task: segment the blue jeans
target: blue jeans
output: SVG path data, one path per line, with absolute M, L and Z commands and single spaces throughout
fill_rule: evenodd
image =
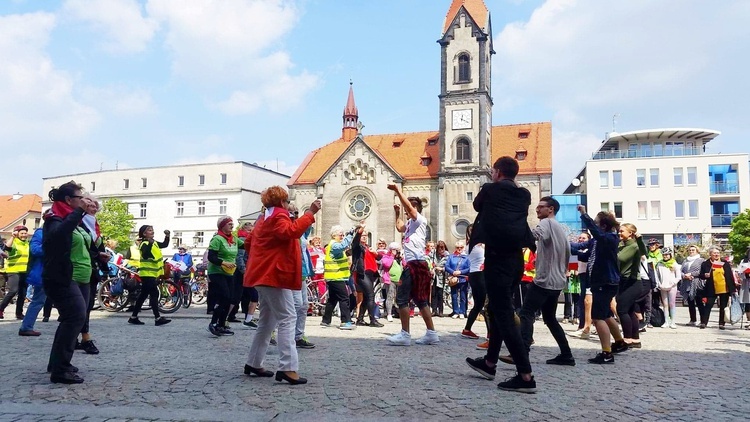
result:
M 466 315 L 467 311 L 468 289 L 468 282 L 463 282 L 451 287 L 451 295 L 453 312 L 458 315 Z
M 42 286 L 34 286 L 32 299 L 28 307 L 21 325 L 20 331 L 29 331 L 33 330 L 38 313 L 41 311 L 45 303 L 47 297 Z
M 306 285 L 308 280 L 309 279 L 304 279 L 302 283 L 302 290 L 292 290 L 292 292 L 296 313 L 295 336 L 295 341 L 303 338 L 305 329 L 307 313 L 309 305 Z

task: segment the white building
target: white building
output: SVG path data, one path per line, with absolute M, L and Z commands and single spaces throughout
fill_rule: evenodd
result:
M 165 255 L 173 253 L 177 245 L 182 244 L 195 249 L 191 252 L 196 256 L 203 253 L 216 229 L 217 219 L 223 215 L 228 215 L 236 220 L 245 215 L 259 211 L 261 207 L 260 192 L 271 185 L 285 186 L 289 176 L 245 162 L 233 162 L 112 170 L 51 177 L 43 179 L 43 193 L 72 179 L 82 185 L 86 191 L 102 199 L 117 198 L 128 204 L 129 210 L 135 219 L 134 236 L 141 225 L 148 224 L 154 227 L 158 241 L 164 229 L 172 230 L 172 248 L 164 251 Z
M 619 221 L 633 223 L 644 236 L 659 238 L 666 245 L 725 241 L 734 217 L 750 206 L 750 176 L 747 153 L 724 154 L 707 152 L 708 143 L 721 134 L 716 130 L 678 128 L 645 130 L 623 133 L 612 133 L 586 163 L 586 167 L 567 189 L 565 193 L 585 193 L 590 216 L 601 210 L 614 212 Z

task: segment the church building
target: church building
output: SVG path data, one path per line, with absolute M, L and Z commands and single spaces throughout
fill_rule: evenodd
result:
M 362 133 L 353 89 L 351 85 L 344 111 L 341 137 L 309 153 L 288 183 L 291 200 L 304 210 L 316 197 L 322 198 L 323 207 L 315 225 L 315 232 L 327 243 L 331 226 L 339 224 L 348 229 L 362 220 L 366 222 L 371 241 L 382 238 L 389 242 L 401 239 L 394 226 L 395 220 L 393 206 L 399 201 L 387 187 L 388 183 L 396 183 L 407 196 L 422 198 L 423 214 L 429 222 L 428 238 L 433 241 L 444 240 L 451 251 L 455 241 L 464 238 L 466 228 L 476 216 L 471 203 L 482 185 L 490 180 L 490 169 L 495 160 L 502 156 L 516 157 L 521 167 L 517 182 L 528 189 L 532 195 L 529 223 L 536 224 L 534 209 L 539 198 L 551 194 L 552 159 L 550 122 L 492 126 L 491 57 L 494 53 L 490 14 L 483 0 L 453 0 L 446 17 L 439 40 L 441 59 L 441 79 L 439 95 L 439 126 L 437 130 L 396 134 L 366 135 Z

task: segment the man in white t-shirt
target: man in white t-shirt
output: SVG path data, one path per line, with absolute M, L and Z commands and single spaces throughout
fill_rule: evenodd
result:
M 431 345 L 439 343 L 439 337 L 434 328 L 429 305 L 431 290 L 432 279 L 425 251 L 427 230 L 427 219 L 421 214 L 422 208 L 421 199 L 414 197 L 406 197 L 395 184 L 389 184 L 388 189 L 394 191 L 401 203 L 394 205 L 396 221 L 396 229 L 404 234 L 403 247 L 405 263 L 402 275 L 398 282 L 397 296 L 396 301 L 398 306 L 402 329 L 400 333 L 387 338 L 388 344 L 400 346 L 411 346 L 411 338 L 409 327 L 410 321 L 409 314 L 409 301 L 413 300 L 419 310 L 427 329 L 424 336 L 416 340 L 416 344 Z M 401 218 L 401 205 L 408 217 L 405 224 Z

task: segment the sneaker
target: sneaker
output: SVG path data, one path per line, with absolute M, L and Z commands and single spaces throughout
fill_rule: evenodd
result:
M 343 323 L 340 324 L 339 327 L 340 330 L 354 330 L 356 327 L 357 326 L 350 321 L 349 322 Z
M 563 318 L 561 321 L 562 324 L 566 324 L 569 323 L 569 319 L 567 318 Z
M 642 343 L 640 342 L 631 342 L 633 343 L 628 343 L 628 348 L 631 349 L 638 349 L 642 348 Z
M 546 363 L 551 365 L 574 366 L 575 366 L 575 359 L 571 356 L 565 356 L 561 354 L 552 359 L 547 360 Z
M 646 325 L 646 328 L 654 328 L 654 327 L 653 325 L 649 323 L 649 324 Z
M 88 341 L 84 341 L 80 342 L 81 348 L 87 354 L 99 354 L 99 350 L 95 345 L 92 339 Z
M 356 326 L 369 326 L 370 324 L 362 320 L 357 320 L 356 322 Z
M 423 337 L 419 338 L 420 339 L 415 340 L 415 343 L 421 345 L 434 345 L 440 343 L 439 337 L 436 331 L 428 329 Z
M 706 324 L 702 323 L 700 323 L 699 327 L 700 329 L 704 329 L 706 328 Z
M 459 315 L 459 319 L 465 319 L 465 315 L 461 314 Z
M 514 365 L 514 360 L 511 355 L 507 355 L 505 356 L 499 356 L 499 360 L 507 364 Z
M 489 346 L 489 340 L 486 341 L 477 345 L 476 348 L 478 350 L 487 350 Z
M 639 329 L 639 333 L 645 333 L 647 331 L 646 328 L 647 327 L 644 327 Z
M 612 349 L 611 353 L 613 354 L 617 354 L 628 350 L 629 346 L 626 342 L 622 341 L 623 342 L 616 342 L 612 344 Z
M 139 320 L 138 317 L 132 317 L 132 316 L 128 319 L 128 323 L 130 324 L 137 325 L 144 325 L 145 323 Z
M 22 314 L 16 314 L 16 319 L 19 320 L 23 320 L 24 318 L 24 314 L 20 313 Z
M 390 315 L 387 316 L 387 321 L 389 322 L 393 322 L 393 317 Z
M 43 317 L 42 322 L 49 322 L 49 319 L 51 318 L 47 317 Z
M 384 325 L 378 321 L 376 320 L 369 322 L 369 327 L 378 328 L 384 327 Z
M 397 334 L 386 338 L 386 339 L 390 345 L 399 346 L 411 346 L 411 338 L 410 333 L 402 330 Z
M 684 325 L 688 326 L 697 326 L 697 321 L 690 321 L 686 324 Z
M 331 323 L 322 322 L 321 321 L 320 326 L 324 327 L 328 328 L 326 327 L 331 327 Z
M 245 321 L 243 322 L 243 326 L 250 329 L 257 330 L 258 326 L 257 323 L 253 320 L 249 321 Z
M 212 323 L 210 323 L 207 328 L 207 332 L 208 330 L 213 336 L 218 337 L 222 335 L 219 327 Z
M 719 328 L 721 330 L 725 330 L 725 325 L 719 325 L 718 329 Z
M 574 318 L 569 322 L 573 325 L 577 325 L 579 324 L 579 320 L 578 318 Z
M 19 336 L 34 336 L 32 337 L 40 336 L 41 334 L 41 332 L 33 330 L 19 330 L 18 333 Z
M 611 353 L 599 352 L 594 358 L 588 359 L 588 362 L 592 364 L 613 364 L 614 362 L 614 357 Z
M 518 374 L 514 377 L 510 378 L 505 381 L 498 384 L 498 388 L 507 391 L 512 391 L 530 394 L 536 393 L 536 383 L 533 375 L 529 381 L 524 381 L 520 374 Z
M 296 348 L 307 349 L 311 349 L 315 348 L 315 345 L 307 340 L 304 336 L 298 340 L 296 340 Z
M 241 322 L 240 320 L 235 317 L 237 316 L 229 316 L 226 321 L 230 323 L 236 323 Z
M 84 350 L 82 344 L 82 343 L 77 340 L 76 339 L 76 343 L 74 347 L 74 350 Z
M 235 334 L 229 327 L 225 326 L 226 327 L 217 327 L 217 328 L 222 336 L 232 336 Z
M 457 319 L 459 317 L 458 314 L 454 314 L 450 317 L 453 319 Z
M 173 320 L 163 317 L 161 317 L 155 320 L 155 326 L 160 326 L 165 325 L 171 322 Z
M 485 378 L 489 380 L 494 380 L 496 373 L 496 368 L 488 366 L 484 357 L 480 357 L 475 359 L 466 358 L 466 362 L 468 366 L 477 372 Z
M 474 333 L 470 330 L 468 330 L 464 329 L 461 334 L 461 337 L 469 339 L 475 339 L 473 340 L 479 339 L 479 336 Z
M 586 340 L 590 338 L 590 333 L 586 332 L 582 329 L 581 329 L 574 332 L 568 332 L 567 334 L 572 337 L 579 338 L 579 339 Z
M 677 329 L 677 325 L 673 322 L 671 322 L 669 326 L 670 329 Z

